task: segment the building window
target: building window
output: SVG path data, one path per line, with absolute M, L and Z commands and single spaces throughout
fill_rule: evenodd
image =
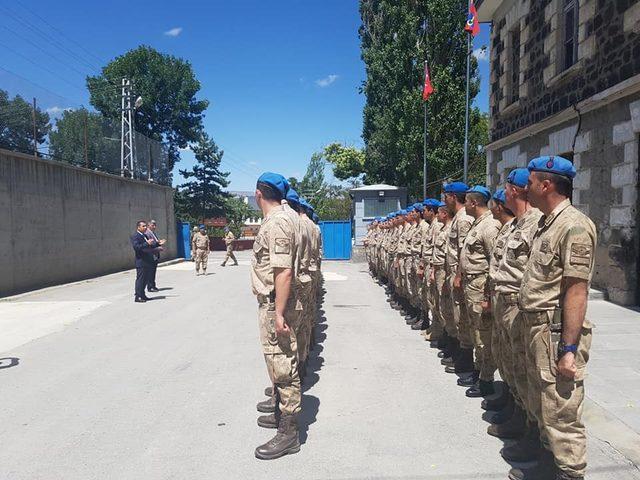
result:
M 520 74 L 520 29 L 519 26 L 510 33 L 511 47 L 511 63 L 510 86 L 509 103 L 513 103 L 519 100 Z
M 563 52 L 562 59 L 564 71 L 576 63 L 578 58 L 578 24 L 579 20 L 578 9 L 578 0 L 563 0 L 563 9 L 562 16 L 563 24 Z
M 385 216 L 390 213 L 398 210 L 398 202 L 397 198 L 388 198 L 383 197 L 379 198 L 363 198 L 364 208 L 364 218 L 372 218 L 378 216 Z

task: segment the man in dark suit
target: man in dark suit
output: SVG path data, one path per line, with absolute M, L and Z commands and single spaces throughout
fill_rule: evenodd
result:
M 144 221 L 137 221 L 137 230 L 135 234 L 131 236 L 130 240 L 135 253 L 136 278 L 135 287 L 135 302 L 139 303 L 143 303 L 150 299 L 145 296 L 145 288 L 155 263 L 154 254 L 158 253 L 163 250 L 161 246 L 153 247 L 153 242 L 148 239 L 145 235 L 147 228 L 147 223 Z
M 156 236 L 155 231 L 157 227 L 156 221 L 152 219 L 149 221 L 147 229 L 145 232 L 145 237 L 151 241 L 150 246 L 154 248 L 163 246 L 166 242 L 166 240 L 160 239 Z M 147 291 L 152 292 L 158 292 L 159 290 L 156 285 L 156 276 L 157 266 L 159 262 L 160 256 L 160 252 L 154 254 L 154 265 L 149 273 L 149 277 L 146 285 Z

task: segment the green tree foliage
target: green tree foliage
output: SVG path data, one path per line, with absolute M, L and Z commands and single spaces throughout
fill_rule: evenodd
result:
M 85 166 L 84 148 L 85 144 L 85 125 L 86 127 L 87 153 L 90 168 L 94 168 L 116 174 L 119 167 L 120 147 L 120 131 L 116 131 L 110 122 L 106 122 L 101 114 L 89 111 L 84 108 L 76 110 L 67 110 L 63 112 L 61 117 L 56 120 L 56 128 L 49 134 L 50 152 L 54 159 L 60 160 L 77 165 Z
M 356 178 L 365 173 L 365 155 L 362 150 L 354 147 L 348 147 L 338 143 L 333 143 L 325 147 L 323 153 L 324 157 L 333 167 L 333 172 L 335 177 L 340 180 L 348 180 Z
M 228 225 L 231 230 L 238 239 L 241 235 L 241 228 L 246 220 L 249 218 L 258 218 L 262 216 L 261 214 L 251 209 L 241 198 L 235 197 L 229 197 L 225 199 L 224 206 L 224 215 L 227 219 Z
M 132 81 L 135 96 L 141 96 L 144 103 L 136 110 L 135 121 L 136 131 L 154 140 L 167 142 L 169 158 L 168 171 L 172 170 L 175 162 L 179 160 L 179 149 L 184 148 L 190 143 L 197 142 L 202 128 L 203 111 L 208 107 L 208 100 L 197 100 L 196 95 L 200 89 L 200 83 L 196 78 L 190 63 L 182 59 L 162 53 L 148 46 L 141 46 L 115 59 L 103 68 L 101 75 L 87 78 L 87 85 L 90 92 L 90 102 L 94 107 L 108 118 L 119 121 L 121 107 L 119 86 L 125 77 Z
M 446 177 L 460 178 L 462 172 L 464 135 L 467 37 L 463 29 L 466 17 L 467 0 L 416 0 L 409 2 L 399 2 L 392 0 L 360 0 L 362 24 L 360 30 L 362 58 L 366 66 L 366 78 L 361 91 L 367 96 L 363 117 L 363 138 L 365 142 L 364 172 L 368 183 L 380 182 L 407 186 L 410 195 L 417 196 L 422 194 L 423 137 L 423 103 L 421 95 L 424 78 L 424 59 L 428 58 L 432 81 L 436 90 L 427 103 L 428 127 L 428 182 L 436 181 L 430 189 L 432 193 L 440 187 L 437 180 Z M 477 147 L 486 143 L 486 138 L 480 138 L 483 129 L 476 127 L 481 118 L 480 112 L 475 108 L 471 113 L 470 162 L 474 165 L 483 161 L 484 152 Z M 479 88 L 477 61 L 471 58 L 471 100 L 477 95 Z
M 9 97 L 8 92 L 0 89 L 0 148 L 26 153 L 33 154 L 33 148 L 34 132 L 33 125 L 33 105 L 18 95 L 13 98 Z M 47 135 L 51 128 L 49 115 L 36 107 L 36 139 L 39 144 L 44 142 Z
M 221 190 L 229 185 L 227 178 L 229 173 L 221 171 L 220 166 L 224 153 L 206 133 L 202 133 L 197 144 L 192 147 L 196 159 L 196 163 L 191 170 L 180 170 L 180 174 L 186 179 L 194 179 L 179 186 L 177 197 L 179 204 L 178 209 L 182 215 L 187 214 L 198 221 L 220 215 L 224 212 L 226 193 Z M 185 221 L 188 217 L 182 217 Z
M 301 182 L 299 182 L 297 191 L 302 196 L 312 197 L 318 195 L 326 187 L 325 180 L 325 171 L 326 162 L 322 154 L 317 152 L 312 154 L 304 176 Z

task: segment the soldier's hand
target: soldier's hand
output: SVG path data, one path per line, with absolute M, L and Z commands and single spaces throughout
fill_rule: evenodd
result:
M 485 299 L 482 303 L 481 305 L 484 313 L 490 312 L 491 308 L 491 303 L 489 299 Z
M 558 362 L 557 366 L 559 374 L 568 379 L 572 379 L 576 376 L 577 368 L 575 362 L 575 356 L 572 352 L 568 352 L 563 355 Z
M 277 315 L 276 317 L 275 326 L 276 334 L 279 336 L 288 336 L 290 333 L 290 329 L 288 325 L 286 323 L 283 316 Z
M 162 245 L 164 245 L 166 243 L 166 239 L 161 239 L 160 241 L 159 239 L 159 244 Z
M 455 289 L 461 289 L 462 287 L 462 281 L 461 276 L 460 274 L 456 274 L 456 275 L 454 278 L 453 285 Z
M 429 278 L 429 282 L 431 283 L 435 282 L 435 275 L 433 271 L 432 271 Z

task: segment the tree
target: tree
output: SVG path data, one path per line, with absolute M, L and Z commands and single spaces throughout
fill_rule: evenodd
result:
M 90 168 L 112 173 L 118 173 L 120 152 L 120 133 L 98 113 L 90 112 L 85 108 L 75 110 L 67 110 L 63 112 L 61 117 L 56 120 L 56 128 L 49 133 L 50 153 L 55 158 L 72 164 L 85 166 L 84 150 L 85 146 L 85 125 L 86 129 L 87 155 Z
M 312 154 L 305 174 L 302 180 L 298 185 L 298 193 L 302 196 L 314 197 L 319 194 L 325 187 L 325 175 L 324 170 L 326 163 L 321 153 L 316 152 Z
M 6 91 L 0 89 L 0 148 L 26 153 L 33 154 L 34 148 L 33 106 L 17 94 L 12 100 Z M 36 107 L 35 115 L 36 123 L 36 140 L 38 144 L 43 143 L 51 128 L 49 115 Z
M 224 213 L 226 193 L 221 190 L 229 185 L 227 178 L 229 173 L 220 171 L 220 166 L 224 153 L 208 135 L 203 132 L 200 137 L 198 143 L 192 147 L 196 159 L 196 163 L 191 170 L 180 170 L 180 174 L 186 179 L 194 178 L 193 180 L 178 186 L 182 211 L 199 221 Z
M 352 208 L 352 200 L 350 194 L 345 188 L 335 185 L 331 185 L 326 187 L 321 196 L 317 196 L 312 202 L 318 216 L 323 220 L 347 220 L 351 218 Z
M 134 95 L 142 97 L 142 104 L 135 112 L 135 127 L 136 131 L 154 140 L 167 142 L 168 146 L 168 171 L 172 170 L 175 162 L 179 161 L 179 149 L 198 141 L 202 127 L 203 113 L 208 106 L 208 100 L 197 100 L 196 95 L 200 89 L 200 83 L 196 78 L 190 63 L 182 59 L 162 53 L 148 46 L 141 46 L 115 59 L 103 68 L 101 76 L 87 77 L 87 85 L 90 92 L 90 102 L 99 111 L 108 118 L 119 121 L 121 108 L 120 89 L 122 78 L 132 80 Z
M 229 227 L 238 239 L 241 235 L 241 228 L 247 219 L 260 217 L 263 215 L 253 210 L 241 199 L 237 197 L 230 197 L 225 199 L 224 210 L 224 216 L 226 217 Z
M 362 150 L 354 147 L 348 147 L 338 143 L 332 143 L 324 148 L 323 154 L 325 159 L 333 166 L 333 172 L 335 177 L 340 180 L 350 180 L 355 181 L 353 179 L 361 176 L 365 171 L 365 155 Z
M 427 103 L 428 122 L 428 182 L 435 181 L 430 190 L 433 192 L 439 188 L 439 179 L 446 177 L 460 178 L 462 173 L 464 134 L 467 38 L 463 30 L 468 0 L 417 0 L 410 2 L 397 2 L 393 0 L 360 0 L 362 24 L 360 31 L 362 57 L 366 67 L 366 79 L 361 88 L 367 99 L 363 115 L 363 137 L 365 144 L 364 172 L 368 183 L 381 182 L 407 186 L 410 196 L 422 195 L 423 133 L 423 104 L 421 96 L 424 70 L 423 61 L 428 57 L 431 76 L 436 90 Z M 471 113 L 471 131 L 477 133 L 475 137 L 471 136 L 470 151 L 475 152 L 487 140 L 480 138 L 481 129 L 476 128 L 481 116 L 475 108 Z M 470 99 L 476 98 L 479 88 L 477 62 L 472 56 Z M 481 150 L 478 155 L 474 154 L 474 162 L 484 162 L 484 154 Z M 426 20 L 427 29 L 422 28 Z

